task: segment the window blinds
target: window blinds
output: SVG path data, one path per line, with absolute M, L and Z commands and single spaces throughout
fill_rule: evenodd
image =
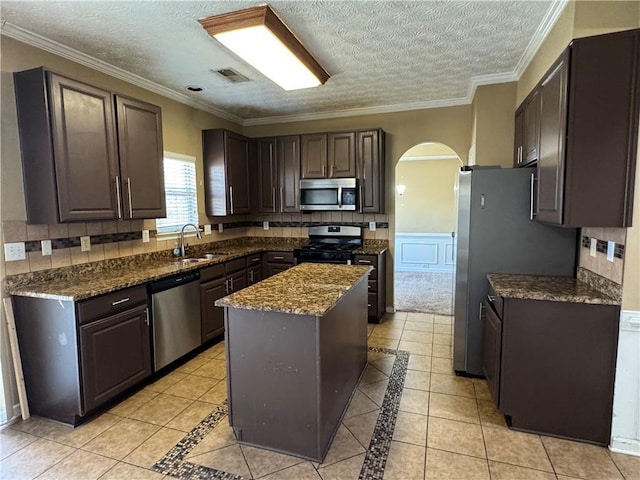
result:
M 161 218 L 156 220 L 156 227 L 159 234 L 163 233 L 178 232 L 182 226 L 188 223 L 193 223 L 198 225 L 197 196 L 195 163 L 195 159 L 191 160 L 179 159 L 164 157 L 164 174 L 167 218 Z

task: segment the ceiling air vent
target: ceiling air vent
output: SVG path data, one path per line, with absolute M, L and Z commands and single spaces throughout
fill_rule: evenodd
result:
M 219 75 L 224 78 L 228 81 L 233 83 L 237 83 L 248 82 L 249 78 L 241 74 L 235 70 L 231 68 L 224 68 L 219 70 L 214 70 L 213 72 Z

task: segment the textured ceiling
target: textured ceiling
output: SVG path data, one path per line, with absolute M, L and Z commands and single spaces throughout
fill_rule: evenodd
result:
M 10 35 L 5 27 L 16 26 L 19 30 L 73 49 L 244 120 L 265 120 L 269 117 L 311 115 L 322 116 L 345 110 L 381 108 L 391 111 L 445 103 L 468 103 L 473 78 L 503 74 L 502 82 L 513 78 L 521 60 L 559 2 L 551 1 L 326 1 L 274 1 L 268 3 L 331 75 L 326 84 L 317 88 L 285 92 L 225 49 L 206 34 L 196 19 L 262 4 L 254 1 L 63 1 L 3 1 L 0 5 L 4 33 Z M 210 71 L 230 66 L 251 79 L 248 83 L 232 84 Z M 185 85 L 196 85 L 205 89 L 198 94 L 185 91 Z

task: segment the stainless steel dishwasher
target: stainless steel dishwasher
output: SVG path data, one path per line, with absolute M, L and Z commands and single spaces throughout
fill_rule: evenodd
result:
M 152 283 L 149 287 L 152 300 L 153 337 L 154 357 L 154 371 L 157 371 L 201 345 L 201 325 L 199 272 L 189 272 Z

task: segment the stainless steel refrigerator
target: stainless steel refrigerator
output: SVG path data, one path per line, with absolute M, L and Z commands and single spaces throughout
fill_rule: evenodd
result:
M 482 376 L 482 339 L 483 327 L 480 317 L 480 305 L 488 293 L 487 273 L 498 273 L 575 276 L 578 235 L 577 229 L 556 227 L 531 220 L 534 188 L 531 175 L 535 170 L 524 168 L 510 169 L 477 166 L 462 168 L 458 176 L 456 268 L 454 299 L 453 367 L 456 372 Z

